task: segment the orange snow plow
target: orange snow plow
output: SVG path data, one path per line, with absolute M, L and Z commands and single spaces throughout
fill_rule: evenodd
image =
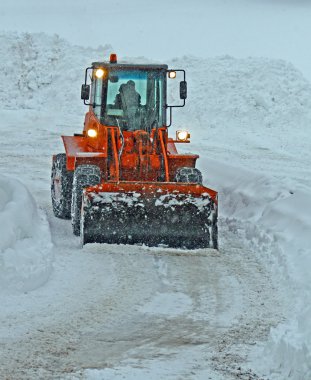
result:
M 84 192 L 81 225 L 81 235 L 84 244 L 94 242 L 119 243 L 127 244 L 142 243 L 153 246 L 163 244 L 173 247 L 196 248 L 203 248 L 208 246 L 217 247 L 216 215 L 217 207 L 216 192 L 207 192 L 204 186 L 195 184 L 171 183 L 149 183 L 121 182 L 117 184 L 104 184 L 89 188 Z
M 168 70 L 167 65 L 152 65 L 118 64 L 115 55 L 111 54 L 110 62 L 95 62 L 86 70 L 85 83 L 82 87 L 81 97 L 89 107 L 85 120 L 83 133 L 75 136 L 63 136 L 66 153 L 53 156 L 52 178 L 51 189 L 54 214 L 60 218 L 72 218 L 73 232 L 81 236 L 82 244 L 93 243 L 144 244 L 151 246 L 163 245 L 190 249 L 207 247 L 218 248 L 217 215 L 217 192 L 202 185 L 202 175 L 195 165 L 198 155 L 192 154 L 178 154 L 176 147 L 176 143 L 189 143 L 189 133 L 183 130 L 177 131 L 175 139 L 168 137 L 167 110 L 169 108 L 170 124 L 172 117 L 172 107 L 184 107 L 187 94 L 187 86 L 184 70 Z M 175 77 L 180 71 L 184 77 L 179 86 L 182 105 L 171 106 L 166 104 L 167 82 Z M 91 84 L 87 83 L 89 73 Z

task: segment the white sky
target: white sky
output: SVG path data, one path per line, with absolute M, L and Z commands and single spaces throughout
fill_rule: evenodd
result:
M 284 59 L 294 63 L 311 81 L 311 51 L 310 47 L 311 31 L 311 0 L 178 0 L 158 0 L 154 1 L 140 0 L 52 0 L 16 0 L 12 2 L 0 1 L 0 29 L 36 32 L 56 33 L 76 44 L 95 47 L 109 43 L 120 56 L 144 56 L 163 61 L 169 58 L 191 54 L 202 57 L 228 54 L 236 57 L 261 56 Z

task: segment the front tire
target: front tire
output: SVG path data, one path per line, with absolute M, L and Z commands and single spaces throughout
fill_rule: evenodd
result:
M 73 180 L 73 184 L 71 206 L 71 217 L 72 221 L 73 233 L 78 236 L 80 235 L 80 225 L 81 213 L 82 199 L 83 189 L 87 187 L 92 186 L 99 184 L 101 179 L 100 168 L 95 165 L 81 165 L 76 168 L 74 173 Z
M 218 250 L 218 208 L 216 204 L 211 204 L 210 217 L 209 225 L 208 230 L 201 234 L 200 238 L 187 243 L 187 248 L 206 247 L 214 248 Z M 191 183 L 195 183 L 202 184 L 203 180 L 202 173 L 197 168 L 189 167 L 182 167 L 177 169 L 175 177 L 176 182 Z
M 202 183 L 203 181 L 202 174 L 199 169 L 192 167 L 182 167 L 177 169 L 175 177 L 176 182 L 193 183 L 203 184 Z
M 66 165 L 66 154 L 62 153 L 61 154 L 57 154 L 53 160 L 51 175 L 51 194 L 53 211 L 55 216 L 64 219 L 70 219 L 71 215 L 71 200 L 72 194 L 73 172 L 67 170 Z

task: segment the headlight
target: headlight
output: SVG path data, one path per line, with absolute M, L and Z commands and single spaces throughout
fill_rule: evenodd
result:
M 187 141 L 190 137 L 190 133 L 189 135 L 188 131 L 184 130 L 180 130 L 176 132 L 176 140 L 179 141 Z
M 95 72 L 95 76 L 99 79 L 103 77 L 105 72 L 104 71 L 103 69 L 97 69 Z
M 88 129 L 87 132 L 88 137 L 94 138 L 97 137 L 97 130 L 93 129 Z

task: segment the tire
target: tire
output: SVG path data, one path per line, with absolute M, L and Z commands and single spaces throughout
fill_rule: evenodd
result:
M 218 242 L 218 209 L 216 205 L 212 205 L 211 216 L 211 224 L 208 233 L 206 230 L 206 244 L 203 244 L 200 240 L 200 245 L 195 239 L 189 242 L 185 242 L 186 247 L 190 249 L 195 248 L 202 244 L 202 247 L 203 248 L 208 247 L 213 248 L 218 250 L 219 247 Z M 195 183 L 202 184 L 203 181 L 202 174 L 197 168 L 189 167 L 182 167 L 177 169 L 175 177 L 176 182 L 191 183 Z
M 73 180 L 73 184 L 71 206 L 71 217 L 72 221 L 73 233 L 78 236 L 80 235 L 80 225 L 81 213 L 82 199 L 83 189 L 89 186 L 93 186 L 99 184 L 101 179 L 100 168 L 95 165 L 81 165 L 76 168 L 74 173 Z
M 176 182 L 193 183 L 195 183 L 202 184 L 203 180 L 202 177 L 202 173 L 197 168 L 189 167 L 182 167 L 177 169 L 175 177 Z
M 218 241 L 218 208 L 216 205 L 217 209 L 213 211 L 212 221 L 211 234 L 211 245 L 214 249 L 218 250 L 219 246 Z
M 62 153 L 57 155 L 53 161 L 51 175 L 51 194 L 53 211 L 55 216 L 59 218 L 66 219 L 70 219 L 71 215 L 71 201 L 72 195 L 73 171 L 67 171 L 66 164 L 66 154 Z

